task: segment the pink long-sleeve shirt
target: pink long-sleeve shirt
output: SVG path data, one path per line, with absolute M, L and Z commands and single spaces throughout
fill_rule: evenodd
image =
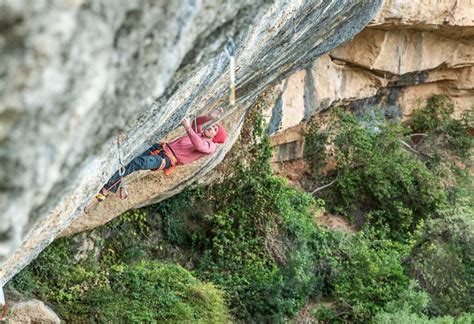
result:
M 202 124 L 212 119 L 210 116 L 200 116 L 194 121 L 197 125 L 197 133 L 193 128 L 195 125 L 186 129 L 187 134 L 169 143 L 169 145 L 173 151 L 177 159 L 178 165 L 189 164 L 205 156 L 213 153 L 216 149 L 216 144 L 210 139 L 204 136 L 202 132 Z

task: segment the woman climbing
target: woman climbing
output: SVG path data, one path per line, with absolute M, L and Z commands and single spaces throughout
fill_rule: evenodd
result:
M 109 192 L 116 192 L 123 178 L 133 172 L 139 170 L 163 170 L 166 176 L 177 166 L 191 163 L 207 155 L 214 153 L 216 149 L 216 144 L 223 144 L 227 138 L 227 133 L 221 124 L 215 124 L 203 129 L 203 124 L 212 120 L 219 119 L 221 114 L 218 109 L 210 114 L 198 117 L 192 123 L 188 118 L 184 118 L 181 123 L 187 134 L 174 140 L 169 143 L 158 143 L 152 146 L 139 156 L 135 157 L 124 169 L 122 173 L 118 171 L 113 175 L 96 196 L 97 201 L 103 201 Z

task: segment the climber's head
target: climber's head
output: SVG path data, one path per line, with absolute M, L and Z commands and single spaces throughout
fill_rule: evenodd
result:
M 207 138 L 211 139 L 215 143 L 223 144 L 226 140 L 227 138 L 227 134 L 225 130 L 222 125 L 218 124 L 216 124 L 206 128 L 203 132 L 203 133 Z

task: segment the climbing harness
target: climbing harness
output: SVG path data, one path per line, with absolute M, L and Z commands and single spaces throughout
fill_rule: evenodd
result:
M 236 46 L 233 38 L 227 35 L 227 42 L 224 49 L 226 55 L 229 60 L 229 103 L 232 107 L 235 106 L 236 98 Z M 164 175 L 169 175 L 174 170 L 177 163 L 176 157 L 170 146 L 166 143 L 163 143 L 161 149 L 150 152 L 151 155 L 162 155 L 163 159 L 162 163 L 158 169 L 152 171 L 163 170 Z M 125 172 L 125 166 L 122 159 L 121 144 L 121 135 L 120 131 L 117 135 L 117 139 L 118 165 L 119 179 L 109 187 L 106 189 L 109 190 L 118 185 L 119 198 L 123 200 L 128 198 L 127 187 L 123 180 Z M 197 117 L 197 113 L 192 113 L 189 118 L 193 121 L 194 132 L 198 133 Z M 97 203 L 104 200 L 107 196 L 101 192 L 95 196 L 96 198 L 93 203 Z M 165 155 L 171 160 L 171 167 L 164 169 L 166 162 L 163 155 Z M 88 210 L 92 204 L 84 207 L 84 212 L 88 215 Z M 153 102 L 152 106 L 156 104 Z
M 120 131 L 117 135 L 117 144 L 118 160 L 119 168 L 118 166 L 119 178 L 119 188 L 118 186 L 119 196 L 121 200 L 124 200 L 128 198 L 128 196 L 127 187 L 123 180 L 123 176 L 125 172 L 125 166 L 122 160 L 121 147 L 121 135 Z
M 150 154 L 155 156 L 158 155 L 162 157 L 162 162 L 159 168 L 151 170 L 154 171 L 158 171 L 162 170 L 166 177 L 167 176 L 173 171 L 174 171 L 176 165 L 178 161 L 172 149 L 168 144 L 169 143 L 159 143 L 160 148 L 150 152 Z M 166 156 L 170 160 L 171 164 L 167 169 L 165 169 L 166 163 L 166 159 L 165 161 Z
M 0 287 L 0 307 L 3 307 L 2 314 L 0 317 L 0 321 L 6 320 L 7 315 L 8 311 L 7 306 L 5 300 L 3 289 L 3 287 Z

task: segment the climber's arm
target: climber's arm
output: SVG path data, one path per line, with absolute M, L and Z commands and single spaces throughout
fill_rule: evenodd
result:
M 196 118 L 193 122 L 191 126 L 195 129 L 203 124 L 212 120 L 216 120 L 220 118 L 222 114 L 222 108 L 219 108 L 206 115 L 203 115 Z
M 204 139 L 198 136 L 195 132 L 191 126 L 191 124 L 188 118 L 184 118 L 182 122 L 182 125 L 185 129 L 193 145 L 196 150 L 206 154 L 210 154 L 214 152 L 216 149 L 216 145 L 212 142 Z

